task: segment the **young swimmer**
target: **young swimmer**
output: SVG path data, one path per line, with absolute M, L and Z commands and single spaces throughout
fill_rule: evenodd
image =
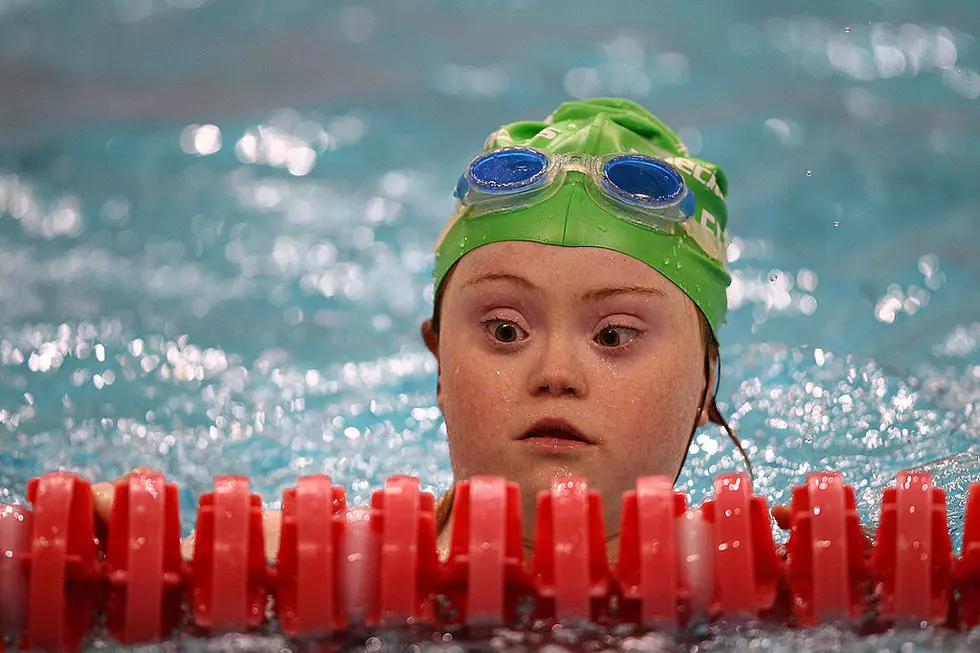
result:
M 537 493 L 548 489 L 554 477 L 580 476 L 603 495 L 609 556 L 617 553 L 620 499 L 639 476 L 658 474 L 677 479 L 696 429 L 712 421 L 724 427 L 748 465 L 748 458 L 716 406 L 717 332 L 727 313 L 726 228 L 726 177 L 716 165 L 690 156 L 680 139 L 659 119 L 635 103 L 619 98 L 564 103 L 542 122 L 517 122 L 495 130 L 462 176 L 456 190 L 457 206 L 436 245 L 434 312 L 421 326 L 423 340 L 438 362 L 437 400 L 445 418 L 453 475 L 458 482 L 476 475 L 500 475 L 521 485 L 525 546 L 531 549 Z M 452 487 L 437 505 L 438 549 L 443 556 L 449 551 L 454 493 Z M 111 484 L 94 486 L 96 511 L 106 520 L 111 512 Z M 279 513 L 266 513 L 267 552 L 273 557 L 278 541 Z M 193 534 L 185 544 L 185 556 L 193 549 Z
M 542 122 L 518 122 L 500 128 L 487 139 L 483 154 L 472 161 L 457 188 L 458 205 L 436 247 L 434 315 L 421 326 L 424 340 L 439 362 L 438 403 L 445 417 L 453 473 L 458 481 L 481 473 L 502 476 L 521 484 L 526 547 L 531 549 L 536 497 L 557 476 L 582 476 L 603 495 L 610 554 L 618 549 L 620 498 L 640 476 L 657 474 L 677 478 L 696 429 L 711 420 L 726 425 L 714 402 L 717 332 L 727 312 L 725 238 L 727 181 L 716 165 L 690 157 L 681 141 L 664 123 L 635 103 L 626 100 L 596 99 L 563 104 Z M 440 550 L 449 546 L 453 491 L 439 503 Z

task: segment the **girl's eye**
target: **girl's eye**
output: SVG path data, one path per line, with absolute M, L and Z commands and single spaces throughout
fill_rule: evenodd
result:
M 514 323 L 503 320 L 493 319 L 485 322 L 485 327 L 496 341 L 503 343 L 512 343 L 527 337 L 526 332 Z
M 639 332 L 634 328 L 623 326 L 610 326 L 601 330 L 594 340 L 603 347 L 614 348 L 623 346 L 633 340 Z

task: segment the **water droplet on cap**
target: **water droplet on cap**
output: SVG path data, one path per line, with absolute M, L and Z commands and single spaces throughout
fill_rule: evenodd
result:
M 812 175 L 812 171 L 811 169 L 807 169 L 806 171 L 806 175 L 807 177 L 811 177 Z

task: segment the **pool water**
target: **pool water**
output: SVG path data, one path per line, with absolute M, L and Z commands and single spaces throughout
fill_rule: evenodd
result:
M 881 493 L 901 468 L 927 468 L 949 495 L 950 525 L 958 551 L 967 486 L 980 480 L 980 200 L 980 5 L 974 2 L 898 0 L 752 3 L 501 0 L 338 3 L 182 0 L 0 0 L 0 501 L 24 502 L 28 478 L 59 467 L 102 481 L 142 464 L 160 469 L 180 485 L 184 531 L 190 532 L 197 498 L 218 474 L 247 473 L 270 508 L 300 474 L 326 472 L 360 504 L 393 473 L 412 473 L 437 494 L 451 484 L 447 449 L 435 395 L 435 365 L 418 337 L 418 323 L 432 311 L 432 244 L 451 208 L 453 182 L 489 132 L 503 122 L 544 116 L 561 101 L 595 95 L 621 95 L 641 101 L 677 129 L 693 153 L 720 163 L 730 178 L 731 315 L 721 334 L 724 367 L 719 399 L 756 465 L 755 491 L 778 503 L 812 470 L 839 469 L 855 488 L 863 522 L 875 524 Z M 896 650 L 976 650 L 978 634 L 909 630 L 863 638 L 846 629 L 783 630 L 747 626 L 675 637 L 584 632 L 502 632 L 469 647 L 496 650 Z M 707 497 L 713 475 L 742 468 L 723 432 L 708 429 L 697 437 L 678 485 L 696 502 Z M 274 635 L 180 640 L 158 648 L 278 650 L 287 643 Z M 368 651 L 410 646 L 453 651 L 463 644 L 389 634 L 358 643 Z M 96 637 L 89 649 L 120 648 Z

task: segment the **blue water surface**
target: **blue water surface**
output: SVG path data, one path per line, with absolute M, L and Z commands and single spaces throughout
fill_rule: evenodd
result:
M 980 480 L 980 63 L 980 4 L 963 0 L 676 2 L 500 0 L 336 3 L 258 0 L 0 0 L 0 501 L 24 502 L 28 478 L 61 467 L 94 480 L 110 479 L 138 465 L 157 467 L 180 485 L 184 533 L 192 529 L 196 500 L 217 474 L 246 473 L 270 508 L 301 473 L 327 472 L 360 504 L 393 473 L 415 473 L 435 493 L 452 482 L 444 433 L 435 397 L 435 365 L 418 337 L 418 323 L 432 311 L 432 245 L 452 207 L 453 183 L 490 131 L 506 121 L 542 118 L 560 102 L 599 94 L 639 100 L 677 129 L 694 154 L 720 163 L 729 177 L 731 315 L 721 334 L 724 367 L 719 400 L 756 463 L 756 492 L 782 502 L 810 470 L 837 469 L 854 485 L 863 521 L 876 523 L 881 492 L 902 468 L 926 468 L 949 494 L 950 528 L 959 547 L 967 486 Z M 749 627 L 689 639 L 577 632 L 531 634 L 506 631 L 467 646 L 492 650 L 603 650 L 976 650 L 976 634 L 909 630 L 866 638 L 842 629 L 795 631 Z M 697 436 L 679 485 L 696 502 L 708 496 L 713 475 L 742 468 L 723 431 L 707 429 Z M 159 648 L 278 650 L 289 643 L 273 635 L 171 642 Z M 403 649 L 413 641 L 392 634 L 358 643 L 366 650 Z M 455 651 L 460 642 L 419 638 L 418 646 Z M 89 649 L 117 648 L 110 640 L 94 638 Z

